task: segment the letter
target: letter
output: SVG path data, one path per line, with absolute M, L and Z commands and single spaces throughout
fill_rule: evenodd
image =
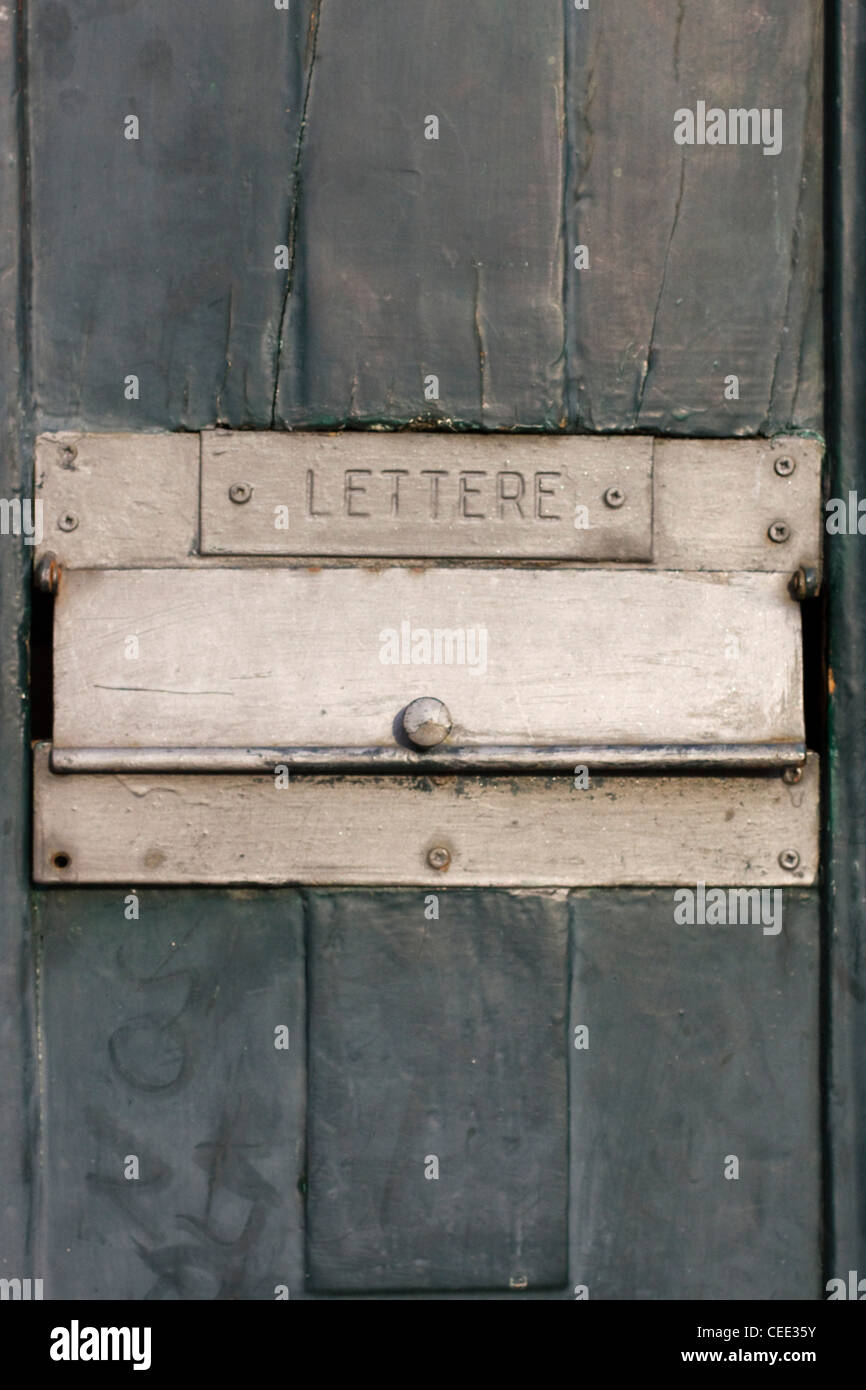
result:
M 287 245 L 283 244 L 279 244 L 274 247 L 274 268 L 281 270 L 285 270 L 289 269 L 289 250 Z
M 586 245 L 581 244 L 574 247 L 574 268 L 582 271 L 590 268 L 589 263 L 589 251 Z
M 399 513 L 399 488 L 401 476 L 408 476 L 409 470 L 405 469 L 391 468 L 381 470 L 383 476 L 390 475 L 394 477 L 394 482 L 391 497 L 391 515 L 396 517 Z
M 705 908 L 706 888 L 703 882 L 697 883 L 697 900 L 696 921 L 701 924 L 706 924 Z
M 431 476 L 431 492 L 430 503 L 431 507 L 430 518 L 434 520 L 438 519 L 439 485 L 439 477 L 448 476 L 447 470 L 433 469 L 422 469 L 421 474 Z
M 827 515 L 826 526 L 827 534 L 846 534 L 847 528 L 846 508 L 844 500 L 837 498 L 831 498 L 826 502 L 825 506 L 829 513 L 833 509 L 831 514 Z
M 857 508 L 858 521 L 857 522 L 857 532 L 862 535 L 866 533 L 866 498 L 858 503 Z
M 691 925 L 695 924 L 694 895 L 692 889 L 682 888 L 675 891 L 674 898 L 676 905 L 674 912 L 674 923 L 681 925 Z
M 840 1278 L 833 1278 L 828 1281 L 825 1286 L 828 1294 L 828 1301 L 841 1300 L 847 1299 L 846 1285 L 844 1280 Z
M 70 1337 L 69 1330 L 64 1327 L 56 1327 L 51 1331 L 52 1344 L 50 1348 L 50 1358 L 58 1361 L 70 1361 Z
M 782 926 L 783 892 L 780 888 L 761 890 L 763 935 L 776 935 L 780 933 Z M 771 892 L 773 896 L 773 911 L 768 917 L 768 907 L 765 901 L 765 894 L 768 899 Z
M 126 920 L 139 920 L 139 898 L 135 892 L 132 892 L 124 898 L 124 916 Z
M 425 897 L 424 916 L 426 920 L 439 920 L 439 906 L 438 895 L 430 894 Z
M 575 1301 L 585 1301 L 589 1299 L 588 1285 L 575 1285 L 574 1288 Z
M 439 120 L 437 116 L 433 115 L 426 115 L 425 120 L 424 136 L 426 140 L 439 140 Z
M 587 1025 L 577 1025 L 574 1029 L 574 1048 L 577 1050 L 588 1050 L 589 1046 L 589 1029 Z
M 729 109 L 729 121 L 728 144 L 760 144 L 761 115 L 758 109 L 741 109 Z
M 135 115 L 129 114 L 124 119 L 124 138 L 129 141 L 139 141 L 139 118 Z
M 140 653 L 138 635 L 127 635 L 124 640 L 124 655 L 126 659 L 138 659 Z
M 124 377 L 124 396 L 126 400 L 138 400 L 140 396 L 140 386 L 139 377 L 134 374 L 130 374 Z
M 724 1161 L 725 1163 L 724 1176 L 726 1180 L 739 1180 L 739 1158 L 735 1155 L 726 1155 Z
M 288 1026 L 283 1024 L 274 1026 L 274 1048 L 277 1050 L 290 1050 L 290 1035 Z
M 589 0 L 574 0 L 574 5 L 575 9 L 584 11 L 589 9 Z
M 290 0 L 274 0 L 274 5 L 276 9 L 288 11 L 290 6 Z
M 287 1285 L 276 1285 L 274 1288 L 275 1301 L 285 1301 L 289 1299 L 289 1290 Z
M 447 630 L 435 629 L 433 635 L 433 663 L 439 665 L 466 664 L 466 636 L 463 629 Z
M 131 1360 L 131 1328 L 101 1327 L 100 1332 L 100 1360 L 121 1360 Z M 123 1349 L 121 1354 L 121 1344 Z
M 510 503 L 514 505 L 521 519 L 524 515 L 521 505 L 525 490 L 525 479 L 520 472 L 505 470 L 497 473 L 497 496 L 499 504 L 498 509 L 500 518 L 504 518 L 506 503 Z M 514 492 L 506 491 L 505 483 L 507 479 L 514 480 Z
M 431 661 L 431 636 L 429 630 L 425 628 L 419 628 L 414 631 L 412 640 L 411 663 L 429 665 Z
M 467 664 L 472 675 L 485 675 L 487 668 L 487 630 L 484 628 L 468 629 L 466 645 L 466 656 Z
M 367 490 L 365 485 L 358 485 L 353 481 L 355 477 L 371 476 L 371 469 L 347 469 L 344 474 L 344 506 L 345 514 L 349 516 L 368 517 L 372 514 L 365 510 L 353 510 L 354 494 L 366 495 Z
M 274 772 L 274 781 L 275 789 L 286 789 L 290 783 L 290 771 L 288 765 L 284 763 L 275 765 Z M 380 651 L 380 660 L 384 662 L 385 660 Z
M 702 145 L 706 143 L 706 104 L 703 100 L 699 100 L 696 105 L 696 115 L 695 119 L 696 141 L 697 145 Z
M 705 922 L 709 925 L 724 925 L 726 921 L 726 913 L 727 907 L 725 891 L 720 888 L 712 888 L 708 891 L 706 899 L 707 904 Z
M 727 124 L 725 111 L 718 108 L 711 108 L 707 113 L 706 141 L 707 145 L 722 145 L 727 143 Z
M 589 788 L 589 778 L 588 767 L 585 765 L 576 765 L 574 769 L 573 784 L 574 789 L 584 790 Z
M 542 484 L 542 479 L 562 477 L 559 472 L 535 472 L 535 514 L 538 519 L 555 521 L 561 519 L 560 514 L 550 514 L 543 510 L 544 505 L 543 498 L 557 495 L 558 489 L 546 487 Z
M 288 505 L 283 504 L 279 504 L 274 507 L 274 513 L 275 517 L 274 524 L 275 529 L 288 530 L 290 517 Z
M 31 545 L 40 543 L 43 535 L 43 503 L 41 499 L 25 499 L 21 512 L 22 520 L 22 528 L 26 544 Z
M 14 1301 L 20 1301 L 22 1297 L 21 1280 L 17 1278 L 10 1279 L 0 1278 L 0 1300 L 7 1300 L 11 1298 Z
M 725 388 L 724 395 L 726 400 L 737 400 L 740 398 L 739 385 L 739 379 L 737 375 L 730 375 L 725 377 Z
M 676 111 L 674 116 L 675 124 L 674 140 L 679 145 L 693 145 L 695 141 L 695 124 L 693 112 L 689 109 L 681 108 Z
M 19 498 L 10 499 L 0 499 L 0 532 L 4 535 L 12 534 L 21 535 L 21 503 Z
M 481 495 L 480 488 L 470 487 L 466 480 L 471 477 L 487 477 L 486 470 L 467 470 L 461 472 L 459 476 L 459 509 L 462 516 L 468 519 L 485 519 L 485 512 L 471 512 L 467 510 L 467 496 Z
M 137 1328 L 133 1329 L 133 1347 L 132 1358 L 134 1363 L 133 1370 L 149 1370 L 151 1364 L 151 1345 L 152 1329 L 149 1327 Z
M 774 108 L 771 114 L 769 109 L 762 110 L 762 138 L 764 146 L 763 152 L 764 156 L 776 156 L 782 151 L 782 120 L 783 112 L 781 108 Z M 771 131 L 771 115 L 772 117 L 772 134 Z
M 124 1157 L 124 1168 L 123 1175 L 126 1180 L 138 1180 L 140 1176 L 139 1169 L 139 1161 L 137 1156 L 131 1154 Z
M 761 892 L 757 889 L 729 889 L 729 896 L 728 922 L 732 925 L 758 924 L 761 919 Z
M 426 400 L 439 400 L 440 396 L 440 392 L 439 377 L 433 373 L 424 378 L 424 395 Z
M 73 1354 L 73 1359 L 90 1360 L 100 1360 L 100 1343 L 99 1330 L 95 1327 L 89 1326 L 81 1329 L 78 1337 L 77 1356 Z
M 591 528 L 588 508 L 582 504 L 575 504 L 575 508 L 574 529 L 587 530 Z
M 314 493 L 315 475 L 313 469 L 307 469 L 307 514 L 310 516 L 331 516 L 333 513 L 326 511 L 316 511 L 314 504 Z
M 426 1155 L 424 1161 L 425 1165 L 424 1172 L 425 1179 L 430 1180 L 438 1180 L 439 1176 L 439 1164 L 438 1157 L 434 1155 Z
M 395 629 L 389 628 L 381 631 L 379 635 L 380 647 L 379 659 L 382 664 L 399 664 L 400 658 L 400 651 L 399 636 Z

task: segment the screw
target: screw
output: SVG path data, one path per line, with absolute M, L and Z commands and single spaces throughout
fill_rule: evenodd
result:
M 782 868 L 788 871 L 793 871 L 797 869 L 800 863 L 800 857 L 797 851 L 788 849 L 781 852 L 778 858 L 778 862 Z
M 819 593 L 820 585 L 817 570 L 811 567 L 801 567 L 793 575 L 789 584 L 789 591 L 794 599 L 801 601 L 815 597 Z
M 79 518 L 74 514 L 69 512 L 61 515 L 58 519 L 57 524 L 60 530 L 67 532 L 72 532 L 79 526 Z
M 75 460 L 77 457 L 77 448 L 72 445 L 68 445 L 63 448 L 61 455 L 61 467 L 68 469 L 74 469 Z
M 447 869 L 451 862 L 451 856 L 449 851 L 443 847 L 434 847 L 428 852 L 427 861 L 431 868 L 439 871 L 443 871 Z
M 786 784 L 795 785 L 801 781 L 803 776 L 803 770 L 802 766 L 794 766 L 785 769 L 782 775 L 782 779 Z
M 240 505 L 247 503 L 250 499 L 252 495 L 252 487 L 247 484 L 243 483 L 241 484 L 235 484 L 230 487 L 228 493 L 231 502 Z
M 37 588 L 44 592 L 51 593 L 56 593 L 59 585 L 60 575 L 60 566 L 55 553 L 47 552 L 39 559 L 34 572 L 34 581 Z
M 777 521 L 770 525 L 767 534 L 771 541 L 779 544 L 784 543 L 790 538 L 790 528 L 783 522 Z
M 452 726 L 451 716 L 445 705 L 438 699 L 431 697 L 421 697 L 412 701 L 403 712 L 402 719 L 403 731 L 414 744 L 421 747 L 432 747 L 442 742 L 450 733 Z
M 623 506 L 626 499 L 623 490 L 617 486 L 606 489 L 603 498 L 605 504 L 612 509 L 617 509 Z
M 796 467 L 795 461 L 787 457 L 777 458 L 774 464 L 774 469 L 777 475 L 781 477 L 788 477 L 792 475 Z

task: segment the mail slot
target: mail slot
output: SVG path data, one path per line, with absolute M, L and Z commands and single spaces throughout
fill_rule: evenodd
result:
M 35 870 L 38 881 L 423 883 L 449 872 L 453 882 L 534 884 L 663 883 L 728 872 L 731 882 L 811 882 L 817 867 L 817 767 L 805 744 L 801 600 L 818 589 L 820 570 L 819 446 L 810 440 L 716 442 L 413 434 L 208 434 L 200 436 L 44 436 L 37 449 L 37 487 L 50 520 L 34 561 L 40 578 L 54 593 L 54 738 L 37 756 Z M 564 830 L 555 854 L 540 847 L 540 829 L 554 815 Z M 340 852 L 324 851 L 314 828 L 324 821 Z M 258 836 L 239 854 L 231 849 L 243 824 Z M 593 853 L 576 853 L 569 839 L 579 834 Z

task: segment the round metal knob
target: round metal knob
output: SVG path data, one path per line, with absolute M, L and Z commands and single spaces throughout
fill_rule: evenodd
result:
M 431 697 L 422 697 L 412 701 L 403 712 L 402 723 L 405 734 L 418 747 L 433 747 L 446 739 L 452 728 L 451 717 L 445 705 L 438 699 Z

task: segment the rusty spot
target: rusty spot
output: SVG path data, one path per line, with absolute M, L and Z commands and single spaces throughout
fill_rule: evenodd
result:
M 828 672 L 828 690 L 831 695 L 835 694 L 836 686 L 833 669 L 829 667 Z
M 161 850 L 154 848 L 146 854 L 144 862 L 146 868 L 154 870 L 160 867 L 166 860 L 166 856 Z

